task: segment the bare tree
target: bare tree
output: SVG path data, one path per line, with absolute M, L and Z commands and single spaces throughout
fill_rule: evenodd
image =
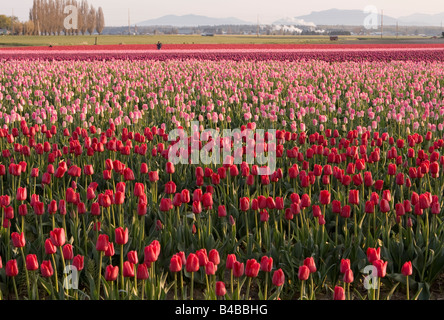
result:
M 32 27 L 24 24 L 21 26 L 17 26 L 17 30 L 23 33 L 38 35 L 60 35 L 62 32 L 66 35 L 71 34 L 84 34 L 88 31 L 91 35 L 96 29 L 100 34 L 103 30 L 104 26 L 104 17 L 102 8 L 98 11 L 91 5 L 90 7 L 87 0 L 33 0 L 33 5 L 29 12 L 29 22 L 32 22 Z M 72 29 L 65 29 L 64 25 L 64 21 L 66 17 L 65 8 L 70 5 L 75 6 L 78 10 L 78 28 L 74 30 Z
M 99 34 L 101 34 L 102 33 L 105 26 L 105 23 L 103 11 L 102 7 L 99 7 L 98 9 L 96 21 L 96 29 Z
M 88 25 L 87 30 L 90 35 L 95 31 L 96 27 L 96 20 L 97 18 L 96 11 L 92 5 L 91 5 L 88 16 Z
M 82 34 L 83 35 L 87 32 L 88 24 L 89 6 L 87 1 L 86 0 L 82 0 L 79 10 L 79 20 L 78 22 L 79 26 L 79 30 Z

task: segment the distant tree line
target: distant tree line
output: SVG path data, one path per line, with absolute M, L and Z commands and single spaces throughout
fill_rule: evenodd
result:
M 101 35 L 105 26 L 104 12 L 100 6 L 97 10 L 85 0 L 34 0 L 33 5 L 29 13 L 29 21 L 25 22 L 19 22 L 17 17 L 12 17 L 0 16 L 0 29 L 5 29 L 16 35 L 78 35 L 93 34 L 95 31 Z M 65 12 L 66 6 L 73 6 L 77 8 L 77 28 L 66 29 L 64 22 L 67 17 L 73 12 L 71 11 Z

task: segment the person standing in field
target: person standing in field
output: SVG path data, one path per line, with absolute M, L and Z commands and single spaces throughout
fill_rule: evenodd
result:
M 162 44 L 159 40 L 157 44 L 157 49 L 160 50 L 161 50 L 162 46 Z

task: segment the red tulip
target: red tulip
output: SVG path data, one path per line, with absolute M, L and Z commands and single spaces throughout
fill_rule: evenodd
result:
M 18 268 L 17 261 L 15 259 L 7 261 L 5 268 L 5 270 L 6 276 L 10 277 L 14 277 L 18 275 Z
M 310 272 L 311 273 L 315 273 L 317 270 L 316 265 L 314 261 L 313 257 L 309 257 L 304 260 L 303 264 L 309 268 Z
M 372 264 L 375 261 L 380 259 L 380 248 L 375 249 L 373 248 L 368 248 L 366 253 L 367 255 L 368 262 Z
M 125 261 L 123 265 L 123 276 L 127 278 L 134 278 L 135 275 L 134 270 L 134 264 L 128 261 Z
M 226 217 L 227 213 L 226 211 L 226 207 L 224 205 L 220 205 L 218 208 L 218 217 Z
M 284 208 L 284 201 L 282 197 L 276 197 L 275 202 L 275 206 L 276 210 L 283 210 Z
M 276 204 L 274 200 L 270 195 L 266 200 L 267 206 L 267 208 L 271 210 L 276 208 Z
M 345 292 L 343 287 L 339 286 L 335 286 L 334 293 L 334 300 L 345 300 Z
M 305 281 L 309 278 L 310 272 L 309 266 L 303 265 L 299 267 L 298 276 L 299 280 L 304 281 Z
M 340 216 L 344 218 L 350 218 L 351 212 L 351 207 L 348 205 L 346 205 L 342 207 L 341 211 Z
M 233 269 L 234 265 L 235 261 L 236 263 L 236 258 L 235 254 L 228 254 L 226 261 L 226 269 L 231 270 Z
M 11 235 L 11 237 L 13 244 L 14 247 L 19 248 L 24 247 L 26 244 L 25 237 L 23 232 L 19 234 L 20 233 L 14 232 Z
M 74 257 L 73 250 L 73 246 L 70 244 L 65 244 L 63 247 L 62 253 L 63 253 L 64 260 L 72 260 Z
M 137 279 L 140 280 L 145 280 L 149 278 L 149 274 L 147 265 L 145 264 L 139 264 L 137 268 Z
M 336 200 L 333 200 L 332 203 L 332 212 L 336 214 L 342 213 L 341 212 L 341 205 L 340 201 Z
M 19 201 L 25 201 L 27 197 L 27 191 L 26 187 L 20 187 L 17 189 L 16 200 Z
M 141 163 L 140 173 L 143 174 L 147 174 L 148 172 L 148 165 L 145 163 Z
M 244 197 L 240 199 L 240 205 L 239 207 L 241 211 L 248 211 L 250 206 L 250 205 L 249 201 L 250 202 L 249 198 L 245 197 Z
M 273 259 L 266 256 L 263 256 L 261 259 L 260 266 L 261 264 L 261 271 L 267 272 L 271 272 L 273 265 Z
M 215 275 L 215 274 L 217 270 L 217 264 L 216 266 L 213 262 L 209 261 L 208 261 L 205 266 L 205 271 L 206 275 Z
M 181 191 L 181 202 L 184 203 L 189 203 L 191 199 L 190 198 L 190 194 L 189 190 L 185 189 Z
M 42 261 L 42 263 L 40 267 L 41 273 L 44 278 L 48 278 L 52 277 L 54 272 L 51 261 L 47 260 L 49 261 Z
M 353 272 L 351 269 L 347 269 L 349 270 L 346 270 L 344 274 L 343 281 L 346 283 L 352 283 L 354 281 L 354 277 Z
M 196 254 L 199 260 L 199 264 L 202 268 L 203 267 L 207 264 L 208 260 L 209 262 L 206 249 L 205 248 L 196 251 Z
M 171 199 L 167 198 L 162 198 L 159 207 L 160 211 L 164 212 L 168 212 L 169 210 L 173 209 L 173 205 Z
M 186 271 L 189 272 L 197 272 L 199 269 L 199 260 L 196 254 L 192 253 L 191 252 L 188 256 L 186 263 Z
M 117 266 L 108 265 L 105 270 L 105 280 L 108 281 L 113 281 L 117 280 L 118 274 L 119 276 L 119 267 Z
M 253 278 L 257 277 L 261 266 L 255 259 L 251 259 L 247 260 L 245 271 L 245 275 L 248 277 L 252 277 Z
M 278 269 L 273 273 L 272 282 L 275 286 L 279 287 L 283 285 L 285 282 L 285 276 L 283 271 L 281 270 L 283 269 Z
M 341 273 L 345 273 L 349 268 L 350 270 L 351 264 L 349 259 L 341 259 L 340 267 L 340 271 Z
M 176 184 L 172 181 L 170 181 L 165 184 L 165 190 L 164 190 L 166 194 L 174 194 L 176 191 Z
M 431 203 L 431 202 L 426 194 L 421 194 L 419 197 L 419 205 L 421 209 L 426 209 L 430 207 Z
M 194 214 L 200 214 L 202 211 L 202 206 L 200 201 L 194 201 L 192 205 L 192 210 Z
M 402 173 L 398 173 L 396 176 L 396 184 L 399 185 L 404 185 L 404 174 Z
M 226 288 L 224 282 L 220 281 L 219 280 L 216 284 L 216 295 L 221 297 L 226 295 Z
M 390 211 L 390 206 L 389 202 L 385 199 L 382 199 L 380 203 L 380 210 L 382 213 L 386 213 Z
M 173 174 L 175 172 L 175 168 L 173 163 L 171 162 L 167 162 L 166 165 L 166 173 L 171 174 Z
M 99 251 L 103 252 L 107 250 L 109 245 L 110 244 L 108 235 L 102 234 L 101 233 L 98 237 L 96 244 L 96 250 Z
M 317 218 L 322 215 L 320 207 L 317 205 L 313 205 L 312 207 L 313 217 Z
M 219 265 L 220 261 L 220 257 L 218 251 L 215 249 L 211 249 L 208 256 L 208 260 L 212 262 L 216 265 Z
M 37 259 L 37 256 L 34 254 L 28 254 L 26 257 L 26 269 L 29 271 L 33 271 L 38 270 L 39 266 Z
M 72 263 L 75 268 L 79 271 L 83 270 L 84 266 L 84 257 L 80 255 L 78 255 L 74 257 Z
M 65 243 L 65 232 L 63 228 L 55 228 L 54 230 L 50 231 L 50 239 L 54 246 L 59 247 L 64 245 Z
M 170 261 L 170 271 L 175 273 L 176 272 L 180 272 L 182 269 L 182 261 L 181 257 L 177 255 L 173 255 L 173 256 Z
M 120 227 L 115 229 L 115 240 L 118 245 L 125 245 L 128 241 L 128 228 L 123 229 L 123 227 Z
M 213 200 L 212 195 L 211 193 L 204 193 L 202 197 L 202 201 L 203 207 L 207 210 L 212 209 L 213 204 Z
M 159 180 L 158 172 L 156 171 L 152 171 L 147 174 L 149 174 L 149 178 L 150 182 L 154 182 Z
M 406 261 L 402 267 L 401 272 L 404 276 L 411 276 L 412 274 L 412 265 L 411 261 L 408 261 L 407 263 Z
M 327 190 L 321 190 L 319 197 L 319 200 L 322 205 L 326 205 L 330 204 L 331 199 L 330 192 Z
M 382 180 L 377 180 L 375 183 L 375 189 L 379 191 L 383 189 L 383 187 L 384 181 Z
M 375 266 L 377 270 L 377 275 L 380 279 L 381 278 L 385 277 L 386 273 L 386 270 L 388 262 L 387 261 L 383 262 L 385 261 L 379 259 L 372 262 L 373 266 Z
M 310 207 L 311 203 L 309 196 L 307 194 L 303 194 L 301 200 L 301 204 L 300 204 L 302 208 L 305 208 Z
M 240 261 L 235 261 L 233 265 L 233 273 L 234 277 L 238 278 L 241 277 L 244 273 L 244 263 L 238 262 Z
M 348 200 L 349 204 L 355 205 L 359 205 L 359 190 L 350 190 L 349 192 L 349 196 Z
M 113 242 L 109 242 L 107 247 L 105 251 L 105 256 L 108 257 L 113 257 L 115 253 L 114 244 Z

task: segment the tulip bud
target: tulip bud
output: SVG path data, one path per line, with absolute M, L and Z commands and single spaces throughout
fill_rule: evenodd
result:
M 216 284 L 216 295 L 220 297 L 225 296 L 227 292 L 226 289 L 224 282 L 220 281 L 219 280 Z
M 189 272 L 197 272 L 199 269 L 199 260 L 196 254 L 192 253 L 191 252 L 188 256 L 186 263 L 186 271 Z
M 33 271 L 38 270 L 39 265 L 37 260 L 37 256 L 34 254 L 28 254 L 26 257 L 26 269 L 29 271 Z
M 299 267 L 298 276 L 299 280 L 304 281 L 305 281 L 309 278 L 310 272 L 310 268 L 305 265 L 303 265 Z
M 412 274 L 412 265 L 411 261 L 408 261 L 407 263 L 406 261 L 402 267 L 401 273 L 405 276 L 411 276 Z
M 335 286 L 334 293 L 334 300 L 345 300 L 345 292 L 343 287 L 339 286 Z
M 281 270 L 283 269 L 278 269 L 273 273 L 272 282 L 275 286 L 279 287 L 282 286 L 285 282 L 285 276 L 283 271 Z

